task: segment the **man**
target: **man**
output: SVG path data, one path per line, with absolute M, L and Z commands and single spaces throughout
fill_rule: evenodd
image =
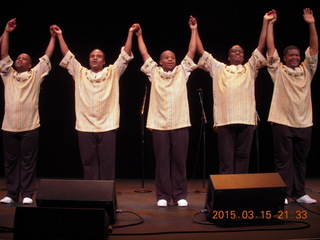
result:
M 309 40 L 309 46 L 305 53 L 306 59 L 301 63 L 300 49 L 295 46 L 289 46 L 284 51 L 284 64 L 280 62 L 280 58 L 274 43 L 274 24 L 277 19 L 276 11 L 272 14 L 276 17 L 268 24 L 267 45 L 267 59 L 269 63 L 268 70 L 274 84 L 273 95 L 268 120 L 272 125 L 275 164 L 277 170 L 282 177 L 287 187 L 287 196 L 295 197 L 298 202 L 307 204 L 316 203 L 316 200 L 309 197 L 305 192 L 306 160 L 311 146 L 312 122 L 311 83 L 317 67 L 318 55 L 318 38 L 312 10 L 305 8 L 303 16 L 304 20 L 309 26 L 310 37 Z M 285 205 L 289 201 L 285 198 Z
M 153 145 L 156 162 L 156 172 L 155 176 L 157 204 L 158 207 L 166 207 L 172 201 L 180 207 L 184 207 L 188 206 L 187 198 L 187 183 L 186 166 L 189 138 L 189 127 L 191 126 L 189 112 L 189 108 L 187 96 L 187 81 L 192 71 L 196 69 L 196 65 L 193 61 L 196 50 L 197 25 L 195 17 L 189 17 L 189 25 L 191 34 L 188 51 L 180 65 L 176 66 L 176 56 L 172 51 L 168 50 L 164 51 L 160 57 L 159 66 L 150 56 L 144 41 L 141 27 L 136 33 L 138 40 L 138 47 L 144 63 L 140 70 L 147 75 L 151 83 L 150 100 L 146 127 L 152 131 Z
M 38 139 L 40 122 L 38 109 L 40 86 L 45 77 L 49 72 L 51 68 L 50 58 L 53 52 L 55 43 L 56 35 L 51 26 L 50 29 L 51 37 L 44 56 L 40 58 L 40 62 L 36 66 L 32 68 L 32 61 L 29 55 L 25 53 L 20 54 L 17 58 L 12 68 L 13 62 L 8 54 L 9 50 L 9 35 L 16 27 L 16 19 L 12 19 L 7 24 L 1 39 L 1 54 L 0 71 L 4 86 L 5 110 L 2 128 L 6 183 L 8 191 L 7 196 L 0 200 L 1 203 L 10 203 L 18 201 L 20 193 L 23 200 L 23 204 L 33 204 L 32 197 L 35 191 L 36 175 L 36 169 L 38 146 Z
M 214 128 L 218 134 L 219 168 L 219 173 L 224 174 L 235 174 L 248 173 L 250 156 L 251 149 L 255 126 L 257 122 L 255 95 L 255 81 L 259 69 L 266 65 L 266 60 L 263 55 L 265 44 L 268 23 L 272 17 L 271 11 L 264 15 L 262 27 L 258 44 L 247 63 L 243 64 L 244 60 L 244 51 L 241 46 L 235 45 L 229 49 L 228 58 L 230 65 L 217 61 L 212 55 L 205 51 L 199 36 L 197 39 L 197 51 L 201 57 L 198 63 L 199 67 L 209 72 L 213 80 L 214 114 Z
M 68 47 L 63 38 L 61 29 L 55 25 L 54 29 L 57 35 L 60 45 L 61 51 L 64 57 L 59 65 L 67 69 L 72 76 L 75 82 L 75 99 L 76 121 L 76 129 L 78 133 L 80 153 L 83 167 L 84 179 L 91 180 L 115 180 L 116 130 L 119 126 L 120 111 L 119 100 L 119 81 L 128 64 L 134 58 L 131 52 L 132 44 L 132 37 L 137 28 L 136 24 L 130 27 L 125 45 L 122 49 L 118 58 L 113 65 L 105 66 L 105 54 L 99 49 L 95 49 L 90 53 L 89 58 L 90 69 L 85 68 L 76 60 L 74 55 L 70 52 Z

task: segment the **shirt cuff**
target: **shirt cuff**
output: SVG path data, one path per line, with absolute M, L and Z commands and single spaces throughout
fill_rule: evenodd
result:
M 268 55 L 268 53 L 266 53 L 267 59 L 271 58 L 275 58 L 279 56 L 278 53 L 278 52 L 279 51 L 275 50 L 273 55 L 271 56 Z
M 40 58 L 39 59 L 41 62 L 41 58 L 42 59 L 47 62 L 50 62 L 50 58 L 46 55 L 45 55 Z
M 0 61 L 0 72 L 2 73 L 6 73 L 10 70 L 9 69 L 13 64 L 13 62 L 9 55 L 8 55 Z
M 211 55 L 211 54 L 205 51 L 204 52 L 200 58 L 197 65 L 200 66 L 198 67 L 206 71 L 208 71 L 210 70 L 206 68 L 208 60 Z
M 140 70 L 145 73 L 146 73 L 150 72 L 148 70 L 152 68 L 152 66 L 157 65 L 150 56 L 144 63 L 141 68 Z
M 310 47 L 308 47 L 305 52 L 305 57 L 307 58 L 311 58 L 312 60 L 316 60 L 318 57 L 318 53 L 315 55 L 311 56 L 310 53 Z
M 67 68 L 68 64 L 69 64 L 71 59 L 75 57 L 74 56 L 69 49 L 68 51 L 64 57 L 61 61 L 59 65 L 60 66 L 64 68 Z
M 256 48 L 253 53 L 254 54 L 260 59 L 265 59 L 265 56 Z
M 133 53 L 131 51 L 131 56 L 127 54 L 128 53 L 124 51 L 124 45 L 121 49 L 121 51 L 120 55 L 125 62 L 127 62 L 131 61 L 134 57 Z
M 186 55 L 185 58 L 184 58 L 182 63 L 187 67 L 187 71 L 191 72 L 195 70 L 198 67 L 190 57 Z
M 275 50 L 274 54 L 271 56 L 270 57 L 267 53 L 267 66 L 270 68 L 268 69 L 275 68 L 279 65 L 280 61 L 280 57 L 277 50 Z

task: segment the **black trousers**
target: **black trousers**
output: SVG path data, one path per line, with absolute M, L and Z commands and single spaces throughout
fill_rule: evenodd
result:
M 84 180 L 115 180 L 115 165 L 116 143 L 116 129 L 111 131 L 103 132 L 82 132 L 78 131 L 79 144 L 80 154 L 83 168 Z
M 283 179 L 287 187 L 287 195 L 298 198 L 306 194 L 305 191 L 306 163 L 306 160 L 310 150 L 311 143 L 312 127 L 304 128 L 294 128 L 283 125 L 277 124 L 272 124 L 274 154 L 276 170 L 277 170 Z
M 171 200 L 175 203 L 181 199 L 186 199 L 187 195 L 187 183 L 186 164 L 188 151 L 189 135 L 189 129 L 187 128 L 180 129 L 167 131 L 152 130 L 153 142 L 153 146 L 155 155 L 156 163 L 156 172 L 155 177 L 156 189 L 156 193 L 157 199 L 164 199 L 170 202 Z
M 30 131 L 18 132 L 14 132 L 2 131 L 4 152 L 5 175 L 6 181 L 7 190 L 8 190 L 7 196 L 11 198 L 15 201 L 18 201 L 20 193 L 22 198 L 29 197 L 31 198 L 35 191 L 36 177 L 36 166 L 37 160 L 38 148 L 39 128 Z
M 219 170 L 219 174 L 235 174 L 248 173 L 249 169 L 249 163 L 252 144 L 254 132 L 254 126 L 252 125 L 233 124 L 231 125 L 219 126 L 217 131 L 218 135 L 218 140 L 219 162 L 220 163 Z

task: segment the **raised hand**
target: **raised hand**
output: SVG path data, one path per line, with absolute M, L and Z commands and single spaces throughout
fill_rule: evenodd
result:
M 191 15 L 189 19 L 188 23 L 190 27 L 190 29 L 197 29 L 197 22 L 196 18 Z
M 51 25 L 50 28 L 50 32 L 53 32 L 57 35 L 61 35 L 62 34 L 62 30 L 60 29 L 61 28 L 56 25 Z
M 314 23 L 315 21 L 313 14 L 313 12 L 310 8 L 306 8 L 302 11 L 304 12 L 303 17 L 305 22 L 308 23 Z
M 140 25 L 136 23 L 134 24 L 130 27 L 129 31 L 134 33 L 138 31 L 140 29 Z
M 132 24 L 136 26 L 136 30 L 135 33 L 137 37 L 141 35 L 142 35 L 142 29 L 139 23 L 134 23 L 136 24 Z
M 268 21 L 272 21 L 275 22 L 277 18 L 277 14 L 276 10 L 272 9 L 272 10 L 268 12 L 264 15 L 264 19 Z
M 11 32 L 15 29 L 17 25 L 16 22 L 16 18 L 12 18 L 14 19 L 9 20 L 6 25 L 5 30 L 5 31 L 10 32 Z

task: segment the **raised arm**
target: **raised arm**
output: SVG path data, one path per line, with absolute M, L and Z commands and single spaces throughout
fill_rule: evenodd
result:
M 197 35 L 198 37 L 197 23 L 196 18 L 195 18 L 192 16 L 190 16 L 188 23 L 191 30 L 191 35 L 188 50 L 187 56 L 191 58 L 193 61 L 197 48 Z
M 273 56 L 274 53 L 276 49 L 275 47 L 274 40 L 274 25 L 277 20 L 277 14 L 275 10 L 272 11 L 273 19 L 269 21 L 267 29 L 267 39 L 266 37 L 267 52 L 269 56 Z
M 135 32 L 137 37 L 138 45 L 139 50 L 142 58 L 144 62 L 149 58 L 150 58 L 150 56 L 147 49 L 146 45 L 145 45 L 142 33 L 142 29 L 140 25 L 138 24 L 137 23 L 138 28 L 136 32 Z
M 132 37 L 135 32 L 139 29 L 139 25 L 137 24 L 133 24 L 130 28 L 128 32 L 127 38 L 126 41 L 124 48 L 124 50 L 130 57 L 132 53 L 132 51 L 131 53 L 132 47 Z
M 1 53 L 1 59 L 6 58 L 4 57 L 8 56 L 9 48 L 9 33 L 13 31 L 16 27 L 16 18 L 9 20 L 6 25 L 5 29 L 0 39 Z
M 199 34 L 199 33 L 197 30 L 196 37 L 196 51 L 200 56 L 201 57 L 203 55 L 204 51 L 205 51 L 201 40 Z M 197 25 L 198 27 L 198 24 Z
M 56 33 L 56 37 L 57 37 L 59 42 L 60 48 L 61 51 L 63 56 L 67 55 L 66 54 L 69 50 L 69 49 L 63 37 L 62 30 L 56 25 L 52 25 L 52 30 Z
M 312 56 L 317 54 L 318 52 L 318 37 L 316 28 L 315 23 L 315 19 L 313 15 L 313 11 L 311 9 L 307 8 L 306 8 L 302 11 L 304 11 L 303 17 L 305 22 L 308 23 L 309 27 L 310 35 L 309 46 L 310 44 L 310 55 Z
M 54 27 L 52 26 L 50 26 L 50 33 L 51 35 L 49 43 L 45 52 L 45 55 L 49 57 L 50 59 L 52 55 L 54 50 L 56 38 L 56 34 L 54 30 Z
M 261 31 L 260 35 L 257 49 L 259 50 L 261 54 L 263 54 L 266 44 L 266 40 L 268 28 L 268 24 L 274 17 L 275 10 L 272 10 L 270 11 L 264 15 L 263 20 L 262 28 Z

